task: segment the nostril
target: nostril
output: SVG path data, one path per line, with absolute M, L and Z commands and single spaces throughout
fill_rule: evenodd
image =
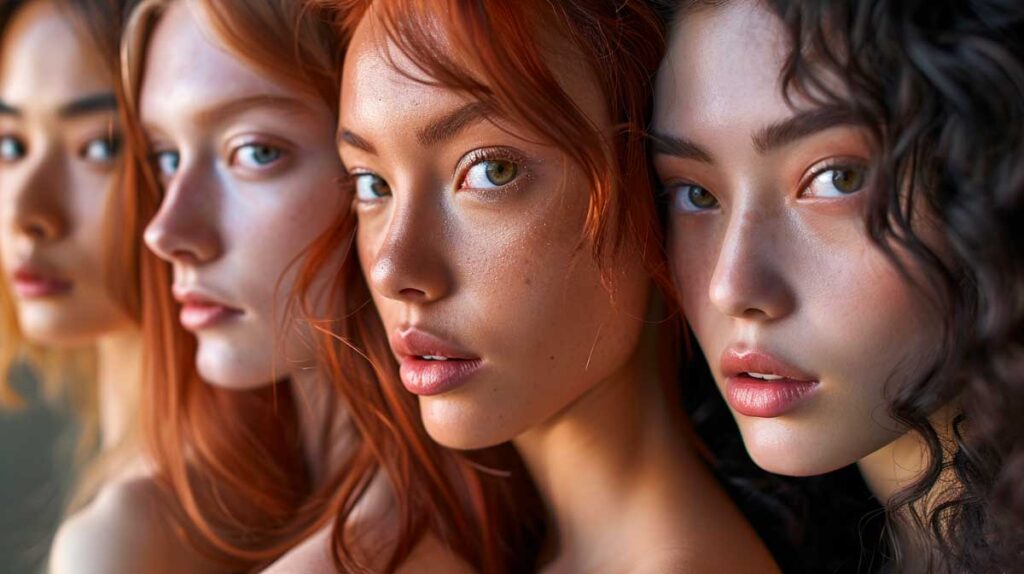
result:
M 400 295 L 406 298 L 411 299 L 420 299 L 426 297 L 426 292 L 422 290 L 414 288 L 404 288 L 399 291 Z

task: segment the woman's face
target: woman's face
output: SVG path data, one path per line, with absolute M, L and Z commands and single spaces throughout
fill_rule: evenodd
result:
M 654 125 L 656 170 L 672 202 L 670 254 L 687 317 L 737 421 L 750 455 L 764 469 L 787 475 L 816 475 L 850 464 L 893 441 L 902 431 L 888 415 L 887 384 L 918 376 L 932 363 L 940 329 L 937 317 L 869 239 L 865 228 L 866 170 L 872 153 L 865 135 L 842 111 L 783 101 L 778 77 L 787 48 L 782 22 L 759 3 L 743 1 L 686 15 L 671 35 L 669 53 L 658 76 Z
M 613 305 L 582 232 L 590 192 L 580 171 L 554 146 L 543 144 L 523 126 L 459 93 L 411 80 L 396 67 L 425 80 L 412 63 L 380 35 L 382 27 L 363 22 L 355 34 L 346 59 L 342 87 L 339 150 L 347 170 L 355 178 L 359 257 L 408 390 L 418 395 L 427 432 L 440 443 L 455 448 L 479 448 L 506 441 L 550 419 L 600 383 L 619 375 L 636 348 L 649 284 L 635 252 L 610 261 L 616 300 Z M 550 61 L 565 89 L 597 124 L 611 130 L 596 81 L 580 71 L 578 58 Z M 395 65 L 382 52 L 390 48 Z
M 78 346 L 92 343 L 101 336 L 134 327 L 132 320 L 115 299 L 106 280 L 109 270 L 106 253 L 108 199 L 114 191 L 119 151 L 120 134 L 113 91 L 113 80 L 94 48 L 72 22 L 51 1 L 33 1 L 16 13 L 4 35 L 0 52 L 0 258 L 6 290 L 12 295 L 20 329 L 28 340 L 43 345 Z
M 323 100 L 290 85 L 280 84 L 233 55 L 217 40 L 202 14 L 185 2 L 176 2 L 165 12 L 150 42 L 140 100 L 140 116 L 166 192 L 160 210 L 144 232 L 147 245 L 174 267 L 173 296 L 181 303 L 180 322 L 198 338 L 197 366 L 201 376 L 211 383 L 232 388 L 254 388 L 307 367 L 313 356 L 307 332 L 287 323 L 285 309 L 295 275 L 294 261 L 351 201 L 340 190 L 338 181 L 343 173 L 334 148 L 335 117 Z

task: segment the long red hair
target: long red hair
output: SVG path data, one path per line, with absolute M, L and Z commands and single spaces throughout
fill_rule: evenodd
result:
M 599 262 L 626 244 L 638 246 L 649 273 L 668 301 L 674 300 L 643 131 L 650 111 L 653 78 L 663 52 L 663 36 L 657 18 L 642 2 L 631 0 L 572 0 L 555 4 L 545 1 L 308 0 L 310 6 L 332 10 L 340 44 L 345 47 L 372 6 L 392 41 L 440 86 L 465 93 L 534 129 L 584 170 L 592 191 L 584 237 Z M 385 333 L 356 259 L 350 256 L 336 274 L 336 284 L 348 297 L 347 313 L 334 320 L 313 321 L 320 326 L 322 363 L 347 401 L 364 437 L 386 470 L 406 511 L 405 522 L 414 527 L 416 518 L 427 521 L 419 527 L 444 536 L 453 549 L 486 571 L 534 569 L 544 520 L 522 462 L 505 451 L 464 454 L 438 446 L 425 434 L 414 397 L 402 388 Z M 588 120 L 545 63 L 541 34 L 567 38 L 598 79 L 615 131 L 608 135 Z M 339 243 L 352 244 L 355 221 L 347 221 L 311 250 L 295 295 L 302 298 Z M 336 529 L 334 539 L 336 561 L 345 571 L 353 569 L 343 531 Z M 453 472 L 471 493 L 468 510 L 460 509 L 458 493 L 450 490 Z M 674 336 L 667 336 L 665 373 L 674 375 Z M 343 384 L 353 376 L 353 364 L 366 371 L 364 385 Z M 502 479 L 480 471 L 488 466 L 504 471 Z M 466 527 L 479 531 L 479 547 L 465 545 L 474 538 Z M 350 507 L 342 507 L 338 522 L 343 525 Z M 677 317 L 674 304 L 669 303 L 669 317 Z M 413 448 L 394 450 L 406 440 Z M 674 334 L 675 320 L 664 324 Z

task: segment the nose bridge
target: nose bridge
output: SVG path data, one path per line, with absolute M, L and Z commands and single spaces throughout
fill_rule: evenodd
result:
M 25 159 L 20 170 L 3 183 L 3 187 L 10 185 L 9 206 L 12 222 L 17 232 L 39 241 L 52 241 L 62 237 L 68 233 L 70 224 L 67 166 L 58 145 L 48 141 L 39 141 Z
M 188 166 L 182 165 L 178 174 L 166 187 L 158 212 L 146 227 L 144 238 L 148 246 L 165 260 L 172 261 L 206 262 L 217 258 L 221 253 L 222 248 L 220 232 L 217 223 L 220 212 L 224 190 L 214 173 L 199 166 Z
M 709 297 L 722 312 L 736 317 L 770 319 L 781 318 L 793 309 L 796 302 L 784 269 L 792 243 L 787 237 L 785 216 L 766 202 L 746 201 L 736 205 L 731 215 L 711 283 Z
M 445 254 L 445 230 L 443 208 L 434 193 L 414 193 L 396 194 L 391 214 L 379 243 L 370 276 L 381 292 L 394 299 L 414 300 L 421 302 L 438 299 L 446 295 L 451 283 L 451 274 Z

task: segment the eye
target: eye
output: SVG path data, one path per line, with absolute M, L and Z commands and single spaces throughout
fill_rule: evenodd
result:
M 804 197 L 833 198 L 851 195 L 863 189 L 866 179 L 866 169 L 862 166 L 850 165 L 852 166 L 833 166 L 825 168 L 815 174 L 800 196 Z
M 390 189 L 386 181 L 380 177 L 372 173 L 359 173 L 351 175 L 354 179 L 355 189 L 355 194 L 358 201 L 363 202 L 370 202 L 377 201 L 383 198 L 391 195 Z
M 171 179 L 178 170 L 180 163 L 180 154 L 176 151 L 161 151 L 153 154 L 153 162 L 157 172 L 163 181 Z
M 489 160 L 480 161 L 469 168 L 466 173 L 462 187 L 474 189 L 492 189 L 507 185 L 514 181 L 518 175 L 519 167 L 515 162 L 507 160 Z
M 79 157 L 88 162 L 102 164 L 108 164 L 114 161 L 119 151 L 120 145 L 120 140 L 115 137 L 104 137 L 91 140 L 84 145 L 79 152 Z
M 13 136 L 0 136 L 0 162 L 11 163 L 22 159 L 26 154 L 26 147 L 22 142 Z
M 714 209 L 718 207 L 719 203 L 716 197 L 704 187 L 691 184 L 679 184 L 668 188 L 668 192 L 672 201 L 672 206 L 676 211 L 686 213 L 693 213 L 706 211 Z
M 231 163 L 240 165 L 245 168 L 258 170 L 266 167 L 280 159 L 283 154 L 282 149 L 271 145 L 254 143 L 240 146 L 233 153 Z

